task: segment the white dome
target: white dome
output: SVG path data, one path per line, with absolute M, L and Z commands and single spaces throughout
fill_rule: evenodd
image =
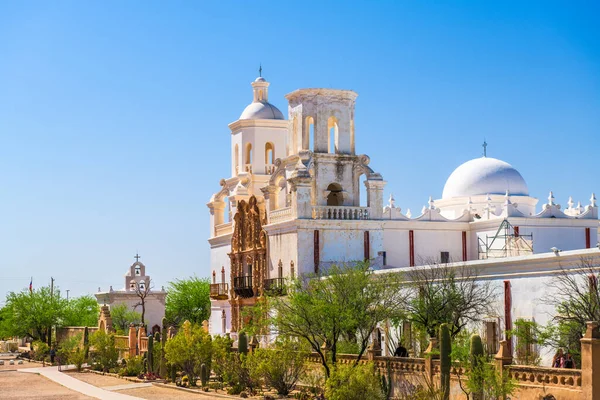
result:
M 267 102 L 253 102 L 246 107 L 242 113 L 239 119 L 268 119 L 283 120 L 284 116 L 278 108 L 271 104 Z
M 442 199 L 490 194 L 503 195 L 508 190 L 510 195 L 514 195 L 529 196 L 528 186 L 520 173 L 509 164 L 503 161 L 494 158 L 486 157 L 482 157 L 465 162 L 454 170 L 446 182 L 443 191 Z

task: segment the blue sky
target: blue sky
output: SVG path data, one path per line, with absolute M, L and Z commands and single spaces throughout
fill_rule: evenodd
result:
M 552 189 L 561 205 L 571 196 L 586 205 L 592 191 L 600 192 L 597 163 L 600 122 L 600 6 L 592 2 L 514 1 L 493 2 L 457 1 L 333 2 L 74 1 L 0 2 L 0 305 L 7 291 L 24 289 L 32 275 L 36 287 L 55 277 L 57 286 L 75 295 L 123 285 L 123 276 L 138 250 L 157 285 L 195 274 L 208 277 L 208 210 L 205 205 L 223 177 L 229 174 L 230 138 L 228 126 L 251 100 L 251 83 L 261 62 L 264 76 L 271 82 L 270 100 L 286 113 L 285 94 L 301 87 L 347 88 L 357 91 L 356 126 L 357 151 L 371 156 L 371 166 L 387 179 L 386 197 L 393 191 L 398 206 L 418 213 L 429 197 L 440 198 L 446 177 L 462 162 L 481 155 L 483 138 L 489 143 L 488 155 L 508 161 L 524 175 L 532 195 L 544 200 Z

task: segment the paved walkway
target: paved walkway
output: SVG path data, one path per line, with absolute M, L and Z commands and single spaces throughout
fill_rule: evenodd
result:
M 41 375 L 72 390 L 79 392 L 87 396 L 103 400 L 143 400 L 140 398 L 131 396 L 110 391 L 97 387 L 81 381 L 66 374 L 58 371 L 58 367 L 42 367 L 38 368 L 34 368 L 20 369 L 19 372 L 26 373 L 36 373 Z M 64 365 L 61 370 L 67 370 Z

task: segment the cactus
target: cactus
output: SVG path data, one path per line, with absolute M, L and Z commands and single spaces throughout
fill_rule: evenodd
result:
M 148 336 L 148 347 L 147 354 L 148 368 L 148 372 L 151 373 L 153 372 L 153 350 L 154 344 L 153 346 L 154 339 L 152 334 L 151 334 L 149 335 Z
M 472 392 L 473 400 L 483 400 L 483 383 L 481 374 L 476 372 L 478 366 L 484 354 L 482 341 L 479 335 L 475 334 L 471 336 L 470 345 L 471 376 L 475 381 L 475 385 L 478 390 Z
M 87 326 L 84 328 L 83 343 L 85 355 L 85 359 L 87 360 L 89 355 L 89 330 Z
M 166 324 L 166 318 L 163 317 L 162 322 L 161 348 L 161 356 L 159 368 L 159 375 L 164 378 L 167 374 L 166 362 L 165 351 L 167 335 Z
M 201 381 L 202 387 L 206 387 L 208 383 L 209 377 L 209 375 L 207 367 L 205 363 L 202 363 L 201 366 Z
M 444 400 L 449 400 L 450 388 L 450 379 L 451 357 L 450 355 L 451 351 L 451 340 L 448 325 L 444 323 L 440 325 L 439 337 L 440 347 L 440 364 L 441 386 L 442 391 Z
M 239 335 L 238 340 L 238 353 L 241 354 L 247 355 L 248 351 L 248 342 L 246 333 L 242 331 Z

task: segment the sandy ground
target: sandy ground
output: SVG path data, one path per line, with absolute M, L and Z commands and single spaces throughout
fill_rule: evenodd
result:
M 8 371 L 4 368 L 4 372 L 0 372 L 0 399 L 21 400 L 86 400 L 92 398 L 70 390 L 40 375 Z M 32 363 L 28 367 L 38 367 L 39 365 Z M 10 367 L 17 367 L 16 365 Z
M 101 375 L 93 373 L 87 373 L 83 372 L 81 373 L 73 372 L 69 372 L 68 375 L 72 377 L 95 386 L 100 387 L 104 387 L 122 385 L 131 384 L 135 383 L 126 380 L 104 375 Z
M 208 400 L 213 399 L 224 400 L 220 397 L 214 397 L 207 394 L 197 394 L 174 389 L 152 386 L 153 387 L 119 390 L 118 393 L 125 394 L 150 400 L 176 400 L 181 399 L 186 400 L 190 399 L 199 400 Z M 84 373 L 70 372 L 69 375 L 75 378 L 98 387 L 105 387 L 121 385 L 134 384 L 134 382 L 109 376 L 92 373 Z

